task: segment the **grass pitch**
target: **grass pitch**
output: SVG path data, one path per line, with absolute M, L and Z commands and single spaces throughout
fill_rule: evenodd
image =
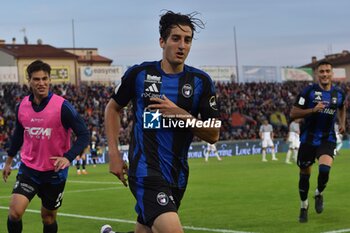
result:
M 224 157 L 222 162 L 211 157 L 207 163 L 202 159 L 189 159 L 190 173 L 189 184 L 179 212 L 185 231 L 190 233 L 211 232 L 236 233 L 240 232 L 283 233 L 350 232 L 350 184 L 350 150 L 342 150 L 340 156 L 336 157 L 331 173 L 328 185 L 324 193 L 325 209 L 322 214 L 316 214 L 314 207 L 313 193 L 316 187 L 317 173 L 317 166 L 313 168 L 314 172 L 311 177 L 309 197 L 309 222 L 302 224 L 298 222 L 299 207 L 298 180 L 298 169 L 296 165 L 288 165 L 284 163 L 285 154 L 278 154 L 279 161 L 270 161 L 263 163 L 260 156 Z M 128 188 L 123 187 L 117 178 L 108 173 L 108 165 L 98 165 L 95 169 L 91 166 L 87 167 L 89 174 L 77 176 L 74 166 L 70 168 L 69 176 L 65 191 L 63 204 L 59 211 L 58 221 L 60 233 L 98 233 L 102 225 L 109 224 L 117 231 L 128 231 L 133 229 L 136 216 L 134 209 L 134 200 Z M 42 228 L 40 216 L 40 200 L 35 196 L 23 218 L 24 233 L 42 233 Z M 7 210 L 10 194 L 15 181 L 16 171 L 14 171 L 7 183 L 0 183 L 0 233 L 7 232 L 6 228 Z

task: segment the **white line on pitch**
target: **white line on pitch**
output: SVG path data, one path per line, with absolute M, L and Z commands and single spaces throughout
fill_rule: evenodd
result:
M 74 180 L 68 180 L 65 182 L 70 183 L 74 183 L 89 184 L 112 184 L 121 185 L 121 183 L 117 181 L 113 182 L 109 182 L 95 181 L 90 181 Z
M 350 229 L 339 229 L 341 230 L 337 230 L 325 232 L 322 233 L 343 233 L 350 232 Z
M 92 216 L 79 215 L 75 214 L 62 213 L 58 212 L 58 214 L 59 216 L 70 217 L 86 219 L 97 220 L 102 221 L 117 222 L 124 223 L 135 224 L 135 221 L 122 219 L 109 218 Z M 226 229 L 218 229 L 208 228 L 189 226 L 183 226 L 184 229 L 186 229 L 198 231 L 215 232 L 226 233 L 253 233 L 251 232 L 237 231 Z M 40 213 L 40 211 L 39 210 L 27 209 L 26 212 L 36 213 Z M 0 209 L 8 210 L 8 207 L 2 206 L 0 206 Z
M 124 187 L 109 187 L 111 188 L 106 188 L 90 189 L 86 189 L 76 190 L 64 191 L 65 195 L 67 193 L 72 193 L 87 192 L 101 191 L 108 190 L 121 189 Z

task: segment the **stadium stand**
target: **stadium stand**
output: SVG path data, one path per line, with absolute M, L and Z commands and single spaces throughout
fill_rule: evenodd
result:
M 276 138 L 285 138 L 288 132 L 289 111 L 295 100 L 296 96 L 302 88 L 310 83 L 301 81 L 299 82 L 269 83 L 216 83 L 218 104 L 222 122 L 222 127 L 220 136 L 220 140 L 233 140 L 254 139 L 258 139 L 259 126 L 263 118 L 269 118 L 270 122 L 274 125 L 275 135 Z M 52 85 L 52 91 L 68 99 L 84 117 L 90 130 L 96 129 L 100 140 L 100 145 L 104 146 L 105 142 L 104 125 L 104 110 L 114 87 L 108 87 L 98 84 L 82 84 L 78 87 L 71 84 Z M 0 144 L 3 149 L 8 146 L 8 138 L 14 128 L 15 120 L 15 107 L 22 97 L 28 93 L 28 87 L 24 85 L 12 84 L 0 84 Z M 129 144 L 129 137 L 132 125 L 132 113 L 130 110 L 131 106 L 127 106 L 121 118 L 122 129 L 120 139 L 120 144 L 125 145 Z M 340 83 L 341 87 L 345 90 L 350 89 L 350 83 Z M 349 124 L 347 130 L 349 133 Z

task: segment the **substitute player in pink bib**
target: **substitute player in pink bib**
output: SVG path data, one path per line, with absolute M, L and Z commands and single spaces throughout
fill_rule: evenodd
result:
M 16 126 L 12 137 L 7 159 L 2 173 L 5 183 L 11 172 L 11 167 L 13 159 L 20 149 L 21 164 L 18 171 L 10 202 L 7 223 L 7 228 L 9 233 L 21 233 L 23 228 L 22 217 L 32 198 L 36 195 L 41 199 L 41 215 L 44 233 L 58 233 L 58 225 L 56 221 L 57 211 L 62 203 L 64 189 L 68 173 L 68 168 L 76 155 L 80 153 L 89 144 L 89 132 L 83 120 L 71 104 L 63 98 L 50 92 L 50 73 L 51 69 L 49 65 L 39 60 L 30 64 L 27 69 L 29 86 L 32 94 L 23 98 L 16 110 Z M 72 129 L 77 138 L 71 148 L 70 143 L 71 131 Z

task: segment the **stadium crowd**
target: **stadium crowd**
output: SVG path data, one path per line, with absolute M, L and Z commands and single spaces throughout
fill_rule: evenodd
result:
M 299 91 L 310 83 L 306 82 L 262 83 L 232 83 L 216 83 L 218 108 L 221 116 L 222 124 L 220 140 L 231 140 L 258 139 L 260 125 L 263 119 L 268 119 L 274 125 L 274 130 L 275 138 L 285 138 L 288 132 L 288 128 L 289 112 Z M 104 122 L 104 110 L 110 95 L 115 87 L 98 84 L 81 84 L 79 87 L 69 84 L 52 85 L 52 91 L 62 96 L 70 101 L 85 119 L 90 131 L 97 133 L 100 145 L 105 145 Z M 29 90 L 26 85 L 21 86 L 17 84 L 0 84 L 0 142 L 1 148 L 5 149 L 8 145 L 8 138 L 14 128 L 15 122 L 15 106 Z M 127 145 L 131 131 L 133 117 L 129 106 L 127 106 L 121 118 L 122 129 L 120 139 L 120 145 Z M 342 83 L 341 86 L 344 90 L 350 89 L 350 83 Z M 277 116 L 277 121 L 269 118 L 276 113 L 286 119 L 284 120 Z M 236 124 L 234 117 L 238 116 L 243 120 Z M 347 130 L 349 133 L 349 124 Z

